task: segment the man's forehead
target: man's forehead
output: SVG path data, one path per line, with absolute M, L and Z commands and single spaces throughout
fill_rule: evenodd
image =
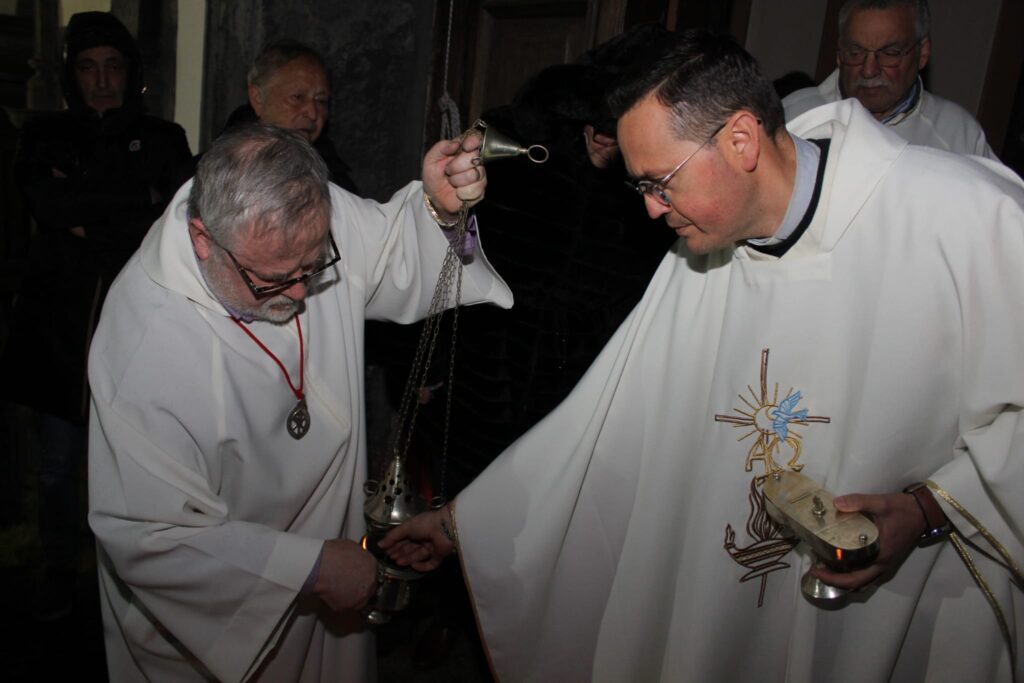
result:
M 329 87 L 326 71 L 321 64 L 309 56 L 302 55 L 283 64 L 270 74 L 269 82 L 284 85 L 303 75 L 320 82 L 316 84 L 325 89 Z
M 667 149 L 674 149 L 679 141 L 674 135 L 671 123 L 671 112 L 653 95 L 648 95 L 629 110 L 619 119 L 618 130 L 618 141 L 629 174 L 636 178 L 662 177 L 670 168 L 662 172 L 661 166 L 669 162 L 670 156 Z
M 124 55 L 118 48 L 111 46 L 96 46 L 79 52 L 75 57 L 75 63 L 81 63 L 91 61 L 107 61 L 112 59 L 119 60 L 124 60 Z
M 913 8 L 907 5 L 900 5 L 882 9 L 874 8 L 857 10 L 851 13 L 847 21 L 845 41 L 870 49 L 875 49 L 891 45 L 908 45 L 916 40 L 916 27 Z
M 277 257 L 300 256 L 323 245 L 326 241 L 329 229 L 329 218 L 322 212 L 311 212 L 291 228 L 283 229 L 266 221 L 254 221 L 239 231 L 235 240 L 235 249 L 241 253 L 266 254 Z

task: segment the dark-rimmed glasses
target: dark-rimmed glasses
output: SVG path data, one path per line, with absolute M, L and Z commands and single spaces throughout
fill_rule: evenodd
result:
M 716 128 L 700 146 L 678 164 L 674 169 L 661 179 L 655 181 L 644 179 L 635 182 L 626 180 L 626 183 L 642 196 L 649 196 L 664 206 L 671 207 L 671 202 L 667 193 L 667 185 L 671 180 L 691 159 L 714 139 L 724 128 L 728 120 Z
M 838 53 L 840 59 L 844 65 L 853 66 L 861 66 L 866 62 L 868 54 L 874 54 L 878 65 L 882 67 L 891 68 L 899 66 L 904 58 L 918 47 L 922 43 L 922 38 L 905 48 L 893 45 L 874 50 L 864 48 L 858 45 L 839 48 Z
M 333 237 L 329 232 L 328 236 L 332 254 L 331 258 L 322 264 L 315 267 L 305 274 L 274 284 L 261 286 L 256 285 L 243 267 L 239 263 L 231 251 L 214 241 L 229 257 L 246 285 L 255 298 L 260 299 L 282 292 L 295 285 L 304 283 L 321 274 L 341 260 L 341 256 Z

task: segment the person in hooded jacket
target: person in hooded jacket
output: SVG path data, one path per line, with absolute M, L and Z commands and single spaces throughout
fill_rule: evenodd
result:
M 191 155 L 182 127 L 146 114 L 143 103 L 144 81 L 139 49 L 124 25 L 110 13 L 81 11 L 70 18 L 64 36 L 64 60 L 61 76 L 66 110 L 41 114 L 26 122 L 19 141 L 14 175 L 29 204 L 36 228 L 0 369 L 5 398 L 34 410 L 39 445 L 39 528 L 42 551 L 41 591 L 36 603 L 36 618 L 48 621 L 70 613 L 82 515 L 79 495 L 86 452 L 86 423 L 89 394 L 86 376 L 86 354 L 106 291 L 153 222 L 160 216 L 185 175 Z

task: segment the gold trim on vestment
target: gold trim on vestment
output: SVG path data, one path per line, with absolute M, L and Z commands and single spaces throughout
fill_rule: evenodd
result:
M 968 550 L 962 535 L 955 529 L 949 534 L 950 541 L 992 609 L 997 620 L 1009 653 L 1012 680 L 1016 681 L 1016 651 L 1007 620 L 995 595 L 978 568 Z M 1020 586 L 1024 586 L 1024 576 L 1008 551 L 980 521 L 969 512 L 948 492 L 931 480 L 926 480 L 925 484 L 945 501 L 960 515 L 974 527 L 981 535 L 999 554 L 1005 561 L 1005 567 L 1010 573 L 1013 581 Z
M 1008 649 L 1013 677 L 1016 681 L 1016 655 L 1007 620 L 994 594 L 975 564 L 963 540 L 958 532 L 952 531 L 949 537 L 950 541 L 993 610 Z
M 1018 566 L 1005 546 L 997 540 L 991 532 L 975 517 L 944 489 L 931 480 L 926 480 L 926 485 L 945 500 L 954 510 L 971 524 L 994 549 L 998 552 L 1005 562 L 1005 567 L 1011 574 L 1015 583 L 1024 590 L 1024 571 Z
M 452 538 L 450 539 L 456 553 L 460 553 L 461 550 L 455 512 L 455 501 L 453 500 L 449 502 L 448 507 L 449 516 L 451 524 L 451 530 Z

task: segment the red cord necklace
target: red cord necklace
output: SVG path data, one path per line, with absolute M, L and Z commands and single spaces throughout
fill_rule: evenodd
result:
M 276 362 L 284 375 L 289 387 L 297 399 L 297 404 L 290 412 L 287 419 L 287 431 L 294 439 L 301 439 L 308 431 L 310 427 L 310 414 L 304 396 L 304 350 L 302 332 L 298 314 L 295 317 L 298 334 L 300 354 L 300 380 L 298 388 L 296 388 L 283 364 L 274 353 L 269 350 L 238 318 L 231 316 L 232 320 L 272 359 Z

